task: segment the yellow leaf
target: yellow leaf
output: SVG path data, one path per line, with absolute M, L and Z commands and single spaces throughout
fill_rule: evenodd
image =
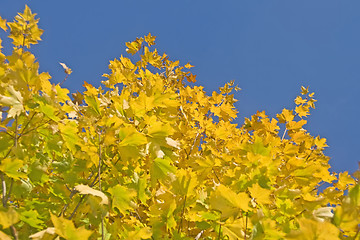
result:
M 301 93 L 302 95 L 306 95 L 309 91 L 308 89 L 309 87 L 306 88 L 302 86 L 301 89 Z
M 0 28 L 1 28 L 5 31 L 7 31 L 6 19 L 2 19 L 0 15 Z
M 57 217 L 54 215 L 50 213 L 53 224 L 54 225 L 56 234 L 68 240 L 77 240 L 81 239 L 86 240 L 92 235 L 92 231 L 88 230 L 83 226 L 78 228 L 75 227 L 73 222 L 70 220 L 66 219 L 62 217 Z
M 69 75 L 72 73 L 72 70 L 68 67 L 67 66 L 65 63 L 59 63 L 64 69 L 65 73 Z
M 134 240 L 149 239 L 151 238 L 152 234 L 151 228 L 147 227 L 143 227 L 143 228 L 137 230 L 131 231 L 128 233 L 128 237 L 126 239 L 130 240 Z
M 22 160 L 18 159 L 13 159 L 7 158 L 3 160 L 2 159 L 0 166 L 0 171 L 4 172 L 6 175 L 12 178 L 17 179 L 23 178 L 27 178 L 27 175 L 19 170 L 21 169 L 24 164 L 24 163 Z
M 145 38 L 145 42 L 147 42 L 149 46 L 151 46 L 155 44 L 155 42 L 156 36 L 152 36 L 150 32 L 148 35 L 143 38 Z
M 229 240 L 248 239 L 249 237 L 250 236 L 245 237 L 244 228 L 245 228 L 244 225 L 241 220 L 238 220 L 233 223 L 229 223 L 225 224 L 222 226 L 223 232 L 224 235 L 228 236 L 228 238 Z
M 307 122 L 308 121 L 301 119 L 303 120 L 297 121 L 299 122 L 293 121 L 288 122 L 286 126 L 288 130 L 300 130 L 304 124 L 305 125 Z
M 136 40 L 132 42 L 127 42 L 126 44 L 127 48 L 126 51 L 131 54 L 132 54 L 132 55 L 136 53 L 140 50 L 142 46 L 143 38 L 136 38 Z
M 21 92 L 15 90 L 13 86 L 9 86 L 6 90 L 7 90 L 8 94 L 5 96 L 0 95 L 0 104 L 2 104 L 10 107 L 10 109 L 8 112 L 8 118 L 11 118 L 15 116 L 19 116 L 24 110 L 23 103 L 23 98 L 21 94 Z
M 187 63 L 184 67 L 189 69 L 193 67 L 195 67 L 189 63 Z
M 296 105 L 300 105 L 306 103 L 307 101 L 308 100 L 304 99 L 300 96 L 296 97 L 296 99 L 294 101 Z
M 187 77 L 187 81 L 193 83 L 197 82 L 196 81 L 196 76 L 198 75 L 194 75 L 191 73 L 187 76 L 185 77 Z
M 4 232 L 0 231 L 0 239 L 3 240 L 11 240 L 12 238 L 6 234 Z
M 299 226 L 300 224 L 299 230 L 291 232 L 287 237 L 286 239 L 296 239 L 311 240 L 315 239 L 320 240 L 338 240 L 339 230 L 337 227 L 332 224 L 328 222 L 320 222 L 313 220 L 304 218 L 299 220 Z
M 255 198 L 256 202 L 259 204 L 271 204 L 272 202 L 271 198 L 270 197 L 272 193 L 272 191 L 268 189 L 263 188 L 257 183 L 248 188 L 252 197 Z
M 176 140 L 171 139 L 173 138 L 166 137 L 165 139 L 167 144 L 172 147 L 179 149 L 180 149 L 180 142 Z
M 108 197 L 102 192 L 94 189 L 86 185 L 81 185 L 83 184 L 75 186 L 75 189 L 81 194 L 88 194 L 99 197 L 102 199 L 100 203 L 101 204 L 108 204 Z
M 326 144 L 326 140 L 327 139 L 323 138 L 321 140 L 319 136 L 315 138 L 315 144 L 317 148 L 318 149 L 322 150 L 324 148 L 329 146 Z
M 120 129 L 119 134 L 120 139 L 122 139 L 118 146 L 139 146 L 147 143 L 147 139 L 145 135 L 144 134 L 139 132 L 135 129 L 130 126 L 129 127 L 125 127 Z
M 58 125 L 61 135 L 67 147 L 74 153 L 76 152 L 76 145 L 77 145 L 81 142 L 79 137 L 78 134 L 77 122 L 73 120 L 67 119 Z
M 237 194 L 229 188 L 223 185 L 219 185 L 216 189 L 212 194 L 210 198 L 210 204 L 211 208 L 218 210 L 222 212 L 222 217 L 228 217 L 232 215 L 240 213 L 239 212 L 239 210 L 248 211 L 251 209 L 248 205 L 250 201 L 250 199 L 246 193 L 242 192 L 241 192 Z
M 295 111 L 298 115 L 300 117 L 305 117 L 309 115 L 310 115 L 309 110 L 309 106 L 308 106 L 300 105 L 302 106 L 297 106 L 295 109 Z
M 347 171 L 343 172 L 339 174 L 338 182 L 334 185 L 338 188 L 342 190 L 347 189 L 345 188 L 349 185 L 353 185 L 355 184 L 355 180 L 349 175 Z
M 50 227 L 46 229 L 31 235 L 29 237 L 36 240 L 40 240 L 44 238 L 45 236 L 50 235 L 55 235 L 55 229 L 54 227 Z
M 279 119 L 279 123 L 291 122 L 294 118 L 294 116 L 292 110 L 288 110 L 284 108 L 285 109 L 283 109 L 281 114 L 277 114 L 277 118 Z
M 112 197 L 112 207 L 113 209 L 117 208 L 120 213 L 124 215 L 128 212 L 127 211 L 133 208 L 132 199 L 137 195 L 135 191 L 133 189 L 129 189 L 123 186 L 117 185 L 108 190 Z
M 16 223 L 20 220 L 19 215 L 13 208 L 5 209 L 1 208 L 3 209 L 0 209 L 0 225 L 2 225 L 2 228 L 5 229 Z

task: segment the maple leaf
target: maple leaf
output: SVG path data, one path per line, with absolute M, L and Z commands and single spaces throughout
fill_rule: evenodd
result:
M 193 75 L 191 72 L 190 74 L 185 77 L 187 77 L 187 81 L 193 83 L 197 82 L 196 81 L 196 76 L 198 75 Z
M 20 220 L 19 215 L 14 208 L 11 208 L 7 209 L 0 209 L 0 225 L 2 225 L 2 228 L 5 229 L 16 223 Z
M 108 199 L 106 195 L 102 192 L 94 189 L 86 185 L 78 185 L 73 188 L 76 190 L 81 194 L 88 194 L 99 197 L 102 199 L 100 203 L 101 204 L 108 204 Z
M 0 15 L 0 28 L 1 28 L 5 31 L 7 31 L 6 20 L 7 19 L 2 19 Z
M 53 222 L 55 229 L 56 234 L 66 239 L 73 240 L 82 239 L 86 240 L 87 239 L 92 235 L 92 231 L 88 230 L 83 226 L 78 228 L 75 227 L 73 222 L 70 220 L 66 219 L 62 217 L 57 217 L 54 215 L 50 213 L 51 217 L 51 221 Z
M 70 75 L 72 72 L 72 70 L 68 67 L 67 66 L 65 63 L 59 63 L 63 68 L 66 74 Z
M 23 102 L 23 98 L 21 94 L 21 92 L 15 90 L 13 86 L 8 86 L 7 89 L 8 94 L 4 96 L 5 95 L 0 95 L 0 103 L 6 106 L 10 106 L 10 111 L 9 109 L 7 118 L 12 118 L 16 116 L 18 116 L 24 111 Z
M 189 69 L 193 67 L 195 67 L 189 63 L 188 62 L 185 66 L 184 64 L 184 67 Z
M 149 46 L 155 45 L 155 42 L 156 36 L 152 36 L 150 32 L 148 35 L 144 37 L 145 41 L 146 42 L 147 42 Z
M 259 204 L 271 204 L 272 202 L 271 197 L 270 197 L 272 193 L 271 190 L 260 187 L 260 185 L 256 183 L 257 184 L 255 184 L 249 188 L 250 193 L 253 198 L 255 198 L 256 202 Z
M 123 186 L 117 185 L 107 190 L 111 194 L 112 204 L 112 208 L 117 209 L 120 213 L 125 215 L 127 212 L 127 210 L 129 210 L 133 208 L 132 199 L 136 196 L 136 192 Z
M 131 54 L 133 55 L 138 52 L 141 48 L 142 46 L 143 38 L 136 38 L 136 40 L 132 42 L 127 42 L 126 45 L 127 47 L 126 51 Z
M 15 179 L 26 178 L 27 178 L 27 175 L 19 170 L 23 167 L 24 163 L 22 160 L 18 159 L 13 159 L 7 158 L 3 160 L 2 159 L 0 166 L 0 170 L 6 174 L 8 176 Z
M 304 95 L 308 94 L 309 90 L 307 89 L 310 87 L 304 88 L 306 87 L 301 86 L 301 94 Z

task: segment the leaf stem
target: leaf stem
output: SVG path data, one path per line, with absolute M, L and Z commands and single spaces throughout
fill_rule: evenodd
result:
M 285 129 L 282 136 L 281 140 L 284 140 L 287 130 L 287 128 L 285 128 Z

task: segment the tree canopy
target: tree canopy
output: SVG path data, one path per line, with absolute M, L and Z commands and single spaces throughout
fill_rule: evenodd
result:
M 358 180 L 359 172 L 352 174 L 330 172 L 329 157 L 325 156 L 326 139 L 309 134 L 305 128 L 310 110 L 315 108 L 314 94 L 305 86 L 294 100 L 294 109 L 284 109 L 273 118 L 260 111 L 240 125 L 233 123 L 236 116 L 234 92 L 241 89 L 232 81 L 210 94 L 206 94 L 203 87 L 194 85 L 197 76 L 191 73 L 192 64 L 181 65 L 155 49 L 155 36 L 149 34 L 126 44 L 128 57 L 122 56 L 109 62 L 109 72 L 99 88 L 84 82 L 85 91 L 70 94 L 69 90 L 51 82 L 49 73 L 39 71 L 39 64 L 29 48 L 40 41 L 43 30 L 38 28 L 38 20 L 27 5 L 24 12 L 17 15 L 12 23 L 0 18 L 0 26 L 13 41 L 13 51 L 9 57 L 0 52 L 0 174 L 1 180 L 0 239 L 228 239 L 359 239 L 360 191 Z M 64 81 L 71 81 L 72 70 L 64 63 L 60 63 L 64 70 Z

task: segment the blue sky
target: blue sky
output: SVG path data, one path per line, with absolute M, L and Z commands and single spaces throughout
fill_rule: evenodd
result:
M 193 73 L 197 75 L 198 85 L 203 85 L 209 93 L 233 79 L 243 90 L 237 94 L 239 115 L 237 122 L 242 123 L 245 116 L 249 117 L 258 110 L 265 110 L 267 114 L 273 117 L 284 108 L 290 108 L 294 106 L 293 100 L 299 92 L 302 84 L 315 92 L 316 108 L 308 119 L 307 130 L 313 135 L 327 138 L 329 147 L 326 152 L 335 171 L 354 171 L 358 168 L 360 136 L 359 120 L 360 116 L 359 98 L 360 78 L 360 0 L 330 0 L 302 1 L 276 0 L 196 1 L 192 0 L 174 1 L 151 1 L 147 0 L 107 1 L 49 1 L 1 0 L 0 5 L 0 15 L 10 21 L 18 12 L 22 12 L 26 3 L 40 18 L 40 28 L 45 30 L 42 43 L 32 48 L 40 64 L 40 69 L 51 74 L 55 83 L 61 82 L 64 77 L 63 68 L 57 63 L 64 62 L 74 71 L 63 86 L 68 88 L 73 92 L 83 89 L 82 85 L 84 80 L 99 87 L 102 74 L 108 72 L 108 61 L 126 54 L 124 43 L 145 35 L 150 32 L 157 37 L 157 49 L 161 52 L 165 52 L 174 60 L 179 59 L 183 65 L 189 62 L 194 66 Z M 5 53 L 9 53 L 9 49 L 4 49 Z M 0 37 L 4 40 L 4 33 Z

